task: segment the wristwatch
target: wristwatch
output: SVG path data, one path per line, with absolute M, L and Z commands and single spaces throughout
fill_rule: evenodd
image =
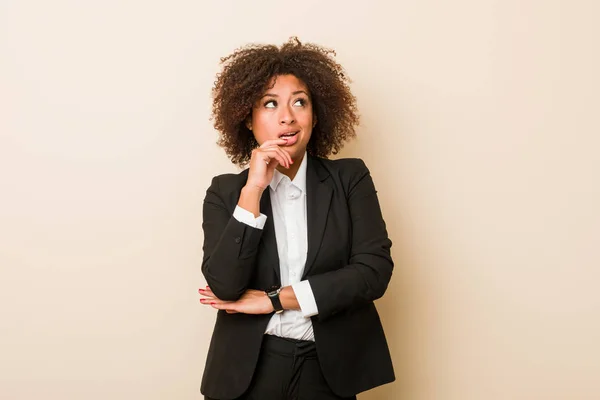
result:
M 279 295 L 281 291 L 281 288 L 276 288 L 274 289 L 265 291 L 267 295 L 271 301 L 276 314 L 280 314 L 284 311 L 283 307 L 281 303 Z

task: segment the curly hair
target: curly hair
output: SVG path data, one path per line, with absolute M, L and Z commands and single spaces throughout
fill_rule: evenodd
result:
M 309 90 L 317 122 L 307 146 L 307 152 L 312 155 L 326 158 L 332 154 L 337 154 L 343 146 L 344 142 L 356 136 L 355 128 L 359 122 L 356 100 L 349 88 L 350 80 L 341 65 L 334 60 L 335 51 L 312 43 L 303 44 L 296 37 L 292 37 L 279 48 L 273 45 L 261 45 L 251 44 L 235 50 L 231 55 L 221 58 L 222 72 L 218 74 L 212 91 L 213 99 L 211 119 L 215 128 L 221 134 L 217 145 L 222 146 L 233 163 L 243 167 L 250 159 L 252 150 L 258 146 L 253 134 L 246 125 L 247 118 L 251 115 L 252 107 L 269 87 L 273 77 L 290 74 L 295 76 L 306 84 Z

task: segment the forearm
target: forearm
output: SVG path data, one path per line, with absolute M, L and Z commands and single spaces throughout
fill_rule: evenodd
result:
M 281 303 L 285 311 L 286 310 L 299 310 L 301 309 L 295 293 L 292 286 L 283 287 L 279 294 Z
M 245 186 L 241 191 L 240 196 L 238 203 L 238 206 L 248 211 L 253 213 L 254 217 L 258 217 L 260 214 L 260 201 L 263 191 L 261 188 Z
M 393 263 L 389 255 L 382 254 L 378 256 L 370 255 L 368 257 L 362 256 L 360 261 L 352 263 L 340 269 L 317 275 L 308 277 L 319 311 L 319 319 L 325 319 L 347 309 L 360 306 L 373 301 L 383 296 L 387 288 L 392 275 Z
M 226 300 L 236 300 L 243 294 L 247 287 L 253 270 L 262 230 L 251 227 L 231 217 L 220 238 L 208 254 L 205 250 L 205 258 L 202 265 L 202 271 L 208 284 L 219 298 Z
M 351 174 L 352 178 L 348 183 L 348 208 L 350 212 L 352 230 L 351 241 L 351 249 L 347 264 L 341 268 L 317 275 L 308 277 L 319 311 L 319 319 L 325 319 L 339 312 L 350 308 L 363 306 L 383 296 L 387 288 L 392 275 L 393 263 L 390 252 L 392 244 L 388 236 L 374 185 L 368 169 L 360 159 L 350 164 L 348 168 L 356 168 Z
M 242 222 L 234 217 L 227 208 L 220 196 L 219 181 L 215 178 L 207 192 L 203 207 L 203 225 L 204 237 L 202 270 L 207 282 L 217 296 L 224 300 L 237 300 L 246 290 L 254 268 L 258 247 L 263 230 Z
M 393 266 L 391 258 L 384 256 L 374 262 L 376 268 L 358 263 L 349 265 L 341 269 L 309 277 L 308 281 L 310 285 L 313 299 L 317 302 L 319 318 L 325 319 L 343 310 L 371 302 L 383 296 L 388 286 L 391 277 Z M 284 310 L 303 310 L 292 286 L 285 286 L 280 293 L 280 300 Z

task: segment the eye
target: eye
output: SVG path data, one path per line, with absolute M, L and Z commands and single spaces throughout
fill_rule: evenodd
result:
M 277 102 L 274 100 L 268 100 L 268 101 L 264 103 L 264 107 L 267 108 L 275 108 L 277 106 Z
M 306 100 L 302 98 L 297 100 L 296 100 L 294 104 L 294 106 L 299 105 L 299 106 L 303 106 L 306 105 Z

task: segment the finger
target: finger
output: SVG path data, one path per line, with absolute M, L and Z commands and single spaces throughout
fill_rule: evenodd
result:
M 235 303 L 225 303 L 211 302 L 210 304 L 213 308 L 221 310 L 227 310 L 237 312 L 237 308 Z
M 263 161 L 266 163 L 267 169 L 273 169 L 277 167 L 278 165 L 282 165 L 285 166 L 285 164 L 280 161 L 275 155 L 271 154 L 267 155 L 268 154 L 264 154 L 263 157 Z
M 210 288 L 211 287 L 206 286 L 206 288 L 201 288 L 199 289 L 199 293 L 203 293 L 207 295 L 209 295 L 216 298 L 217 297 L 214 293 Z
M 283 165 L 286 165 L 281 162 L 281 159 L 277 157 L 274 153 L 264 152 L 262 152 L 263 159 L 266 163 L 268 167 L 273 168 L 278 167 L 276 166 L 280 164 Z
M 278 139 L 276 140 L 270 140 L 263 143 L 257 150 L 259 152 L 265 151 L 269 150 L 269 151 L 273 150 L 277 152 L 283 156 L 286 161 L 282 163 L 279 159 L 280 164 L 288 168 L 293 162 L 292 158 L 291 158 L 290 154 L 281 147 L 287 143 L 287 139 Z
M 231 310 L 227 310 L 225 311 L 229 314 L 235 314 L 239 312 Z
M 290 164 L 294 163 L 289 153 L 282 148 L 278 146 L 274 146 L 277 152 L 283 156 L 286 161 L 286 165 L 289 169 Z
M 290 154 L 286 151 L 282 149 L 283 152 L 289 161 L 290 166 L 292 163 L 293 165 L 293 160 Z
M 263 144 L 258 147 L 261 148 L 265 148 L 273 145 L 278 146 L 283 145 L 287 143 L 287 140 L 285 139 L 277 138 L 279 139 L 274 139 L 266 140 Z
M 280 166 L 281 165 L 286 168 L 290 168 L 286 159 L 283 155 L 281 155 L 275 148 L 271 154 L 273 160 L 274 158 Z
M 258 159 L 265 163 L 273 168 L 280 162 L 275 155 L 275 150 L 278 146 L 270 146 L 272 147 L 259 148 L 254 150 L 252 156 L 252 160 Z M 275 165 L 270 164 L 272 163 Z
M 205 290 L 203 289 L 199 289 L 198 291 L 200 295 L 205 297 L 208 299 L 216 299 L 216 296 L 210 291 Z
M 232 301 L 229 301 L 221 300 L 215 297 L 214 297 L 210 299 L 202 299 L 204 304 L 232 304 L 236 302 Z
M 269 147 L 271 148 L 261 149 L 261 153 L 262 153 L 267 157 L 269 158 L 269 165 L 272 159 L 277 160 L 279 164 L 287 168 L 289 168 L 289 162 L 287 157 L 283 154 L 284 152 L 280 148 L 276 147 Z

